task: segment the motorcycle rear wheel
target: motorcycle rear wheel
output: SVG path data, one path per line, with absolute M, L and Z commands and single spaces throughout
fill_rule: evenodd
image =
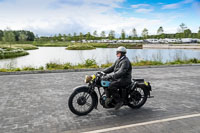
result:
M 128 106 L 133 109 L 137 109 L 140 108 L 146 103 L 148 94 L 146 89 L 142 88 L 138 88 L 140 87 L 136 88 L 129 96 L 129 99 Z
M 96 98 L 93 94 L 89 93 L 86 89 L 80 89 L 82 90 L 74 91 L 69 98 L 68 103 L 69 108 L 71 111 L 72 112 L 77 115 L 81 116 L 86 115 L 92 111 L 94 109 L 95 105 L 95 98 Z M 89 108 L 84 108 L 87 107 Z

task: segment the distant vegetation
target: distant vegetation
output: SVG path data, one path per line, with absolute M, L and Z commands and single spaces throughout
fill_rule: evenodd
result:
M 112 65 L 112 63 L 102 64 L 103 65 L 98 65 L 94 59 L 86 59 L 84 63 L 80 63 L 76 65 L 74 65 L 70 63 L 63 63 L 63 64 L 51 62 L 46 64 L 46 65 L 45 69 L 44 67 L 35 68 L 33 67 L 15 68 L 11 67 L 10 69 L 2 68 L 1 67 L 0 72 L 5 72 L 22 71 L 26 71 L 43 70 L 57 70 L 74 69 L 79 69 L 96 68 L 106 68 Z M 173 61 L 169 61 L 164 63 L 163 62 L 154 60 L 155 61 L 145 60 L 137 61 L 130 63 L 134 66 L 149 66 L 166 65 L 184 64 L 195 64 L 200 63 L 200 60 L 199 60 L 195 58 L 191 59 L 184 60 L 180 59 L 177 59 Z
M 147 28 L 144 28 L 140 37 L 137 33 L 137 31 L 134 27 L 132 30 L 131 34 L 127 34 L 122 28 L 121 35 L 118 37 L 116 37 L 116 34 L 114 30 L 112 30 L 108 33 L 107 33 L 104 31 L 99 32 L 95 30 L 93 33 L 89 32 L 85 34 L 84 34 L 81 32 L 77 34 L 77 33 L 70 34 L 70 33 L 66 35 L 67 34 L 61 34 L 55 35 L 51 37 L 46 37 L 44 36 L 38 37 L 34 40 L 40 43 L 43 42 L 50 42 L 48 41 L 54 42 L 59 41 L 70 42 L 72 41 L 79 42 L 77 41 L 81 42 L 84 40 L 99 40 L 104 39 L 115 40 L 119 39 L 124 40 L 128 39 L 131 40 L 140 40 L 152 38 L 158 39 L 169 38 L 199 38 L 200 40 L 200 26 L 196 33 L 192 33 L 192 32 L 183 22 L 179 27 L 177 33 L 173 34 L 167 34 L 164 32 L 164 28 L 161 26 L 158 28 L 157 33 L 158 34 L 153 35 L 149 35 L 149 32 Z
M 142 32 L 140 37 L 137 33 L 137 29 L 133 28 L 130 34 L 127 34 L 125 30 L 123 28 L 120 36 L 116 37 L 116 34 L 114 30 L 109 30 L 111 31 L 107 33 L 104 31 L 96 31 L 96 29 L 93 33 L 89 32 L 85 34 L 81 32 L 79 33 L 74 32 L 73 34 L 69 33 L 70 34 L 60 34 L 52 36 L 40 36 L 34 35 L 34 33 L 30 31 L 21 30 L 15 31 L 8 28 L 9 29 L 4 30 L 0 30 L 0 43 L 4 44 L 6 43 L 10 44 L 17 43 L 23 43 L 24 45 L 24 42 L 34 44 L 38 46 L 55 46 L 55 43 L 56 42 L 60 42 L 56 44 L 56 45 L 61 46 L 65 46 L 68 44 L 62 42 L 69 42 L 73 41 L 82 43 L 83 40 L 99 40 L 103 39 L 116 40 L 118 39 L 123 40 L 129 39 L 130 40 L 141 40 L 151 38 L 159 39 L 168 38 L 199 38 L 200 40 L 200 26 L 196 33 L 192 33 L 192 31 L 183 23 L 179 25 L 177 33 L 173 34 L 166 34 L 163 27 L 161 25 L 157 30 L 155 35 L 149 35 L 149 32 L 147 28 L 143 28 Z

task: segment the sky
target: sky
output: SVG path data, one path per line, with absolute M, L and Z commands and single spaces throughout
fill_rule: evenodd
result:
M 13 30 L 29 30 L 40 36 L 52 36 L 59 33 L 63 34 L 67 34 L 76 32 L 78 35 L 80 32 L 85 33 L 89 32 L 93 33 L 96 29 L 99 35 L 101 31 L 106 31 L 107 34 L 110 30 L 114 30 L 116 34 L 120 34 L 123 28 L 127 34 L 131 34 L 132 29 L 136 28 L 138 35 L 140 35 L 143 29 L 147 28 L 150 34 L 156 34 L 158 28 L 161 26 L 163 27 L 165 33 L 176 33 L 180 24 L 183 23 L 193 32 L 197 32 L 200 26 L 200 0 L 0 0 L 0 29 L 4 31 L 7 27 Z

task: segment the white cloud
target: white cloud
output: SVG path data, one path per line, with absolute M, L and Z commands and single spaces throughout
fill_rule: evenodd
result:
M 164 9 L 174 9 L 179 7 L 181 5 L 177 4 L 169 4 L 165 5 L 161 8 Z
M 133 8 L 146 7 L 151 6 L 148 4 L 134 4 L 136 5 L 131 5 L 132 9 Z
M 162 6 L 162 9 L 175 9 L 181 7 L 182 5 L 191 3 L 195 0 L 185 0 L 177 3 L 169 4 L 167 4 Z
M 131 5 L 132 8 L 134 8 L 136 13 L 148 13 L 153 11 L 153 7 L 151 5 L 147 4 L 134 4 L 136 5 Z
M 134 10 L 138 13 L 148 13 L 153 11 L 153 9 L 150 9 L 141 8 Z

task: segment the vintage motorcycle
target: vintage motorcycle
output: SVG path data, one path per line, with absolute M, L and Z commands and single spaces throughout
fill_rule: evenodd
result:
M 106 74 L 100 73 L 102 72 L 98 72 L 95 74 L 90 76 L 86 75 L 85 79 L 85 83 L 89 84 L 86 86 L 79 86 L 75 88 L 74 88 L 73 92 L 70 96 L 68 102 L 69 109 L 75 114 L 80 116 L 85 115 L 86 115 L 91 112 L 94 108 L 97 109 L 98 103 L 98 96 L 95 90 L 97 89 L 98 91 L 100 104 L 105 108 L 114 108 L 116 104 L 115 100 L 114 99 L 108 104 L 110 105 L 105 105 L 106 96 L 105 91 L 109 86 L 110 82 L 109 80 L 105 80 L 104 78 Z M 126 91 L 126 99 L 124 103 L 124 105 L 126 105 L 130 107 L 131 108 L 136 109 L 141 107 L 146 103 L 147 99 L 147 98 L 151 98 L 154 97 L 150 95 L 150 91 L 152 91 L 151 86 L 149 82 L 144 81 L 144 79 L 133 79 L 131 84 L 128 85 L 124 88 L 119 88 L 116 93 L 120 95 L 122 94 L 122 91 Z M 102 90 L 99 88 L 103 88 Z M 112 93 L 111 96 L 112 98 Z

